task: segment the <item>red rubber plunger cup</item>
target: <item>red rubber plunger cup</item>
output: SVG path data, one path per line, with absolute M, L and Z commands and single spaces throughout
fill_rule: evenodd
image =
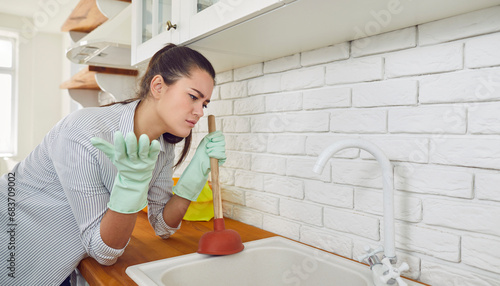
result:
M 212 187 L 214 211 L 214 231 L 203 234 L 199 242 L 199 247 L 197 252 L 202 254 L 217 255 L 228 255 L 240 252 L 244 249 L 244 245 L 242 243 L 240 235 L 236 231 L 229 229 L 225 229 L 225 225 L 223 217 L 221 197 L 219 183 L 219 171 L 218 160 L 214 158 L 210 158 L 211 167 Z M 209 133 L 216 131 L 215 118 L 212 114 L 208 116 Z

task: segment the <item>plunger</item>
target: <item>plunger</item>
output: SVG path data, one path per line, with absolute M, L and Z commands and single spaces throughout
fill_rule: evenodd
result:
M 240 235 L 236 231 L 229 229 L 225 229 L 225 225 L 223 216 L 221 196 L 219 184 L 219 169 L 218 160 L 210 157 L 212 185 L 214 212 L 214 231 L 203 234 L 199 242 L 199 247 L 197 252 L 202 254 L 217 255 L 228 255 L 237 253 L 243 250 L 244 246 L 242 243 Z M 209 133 L 216 131 L 215 119 L 214 115 L 209 115 L 208 118 Z

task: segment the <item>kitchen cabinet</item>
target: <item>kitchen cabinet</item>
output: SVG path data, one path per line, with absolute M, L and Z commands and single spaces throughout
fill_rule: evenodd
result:
M 180 12 L 180 4 L 181 0 L 139 0 L 132 3 L 132 19 L 131 54 L 131 64 L 136 65 L 149 59 L 155 52 L 159 50 L 167 43 L 179 44 L 179 33 L 181 29 L 177 27 L 179 20 Z
M 138 65 L 147 60 L 167 43 L 182 44 L 184 45 L 197 39 L 217 32 L 285 4 L 288 1 L 276 0 L 256 0 L 250 1 L 234 0 L 139 0 L 133 1 L 132 30 L 132 52 L 131 65 Z
M 287 2 L 280 0 L 255 0 L 251 1 L 235 0 L 184 0 L 181 5 L 181 13 L 180 17 L 184 28 L 181 34 L 181 42 L 186 43 L 194 41 L 200 37 L 209 35 L 220 31 L 226 28 L 237 24 L 283 5 Z
M 500 0 L 442 0 L 438 1 L 430 0 L 328 0 L 253 0 L 172 0 L 172 23 L 177 25 L 176 31 L 171 29 L 171 35 L 165 37 L 162 33 L 151 37 L 156 44 L 149 49 L 135 49 L 131 65 L 137 65 L 145 62 L 160 48 L 166 43 L 171 42 L 181 45 L 186 45 L 201 52 L 213 63 L 216 73 L 278 58 L 396 30 L 490 7 L 500 4 Z M 146 0 L 136 0 L 133 13 L 138 15 Z M 131 29 L 140 29 L 136 20 Z M 151 6 L 151 13 L 155 15 L 155 7 Z M 133 51 L 136 44 L 132 43 Z

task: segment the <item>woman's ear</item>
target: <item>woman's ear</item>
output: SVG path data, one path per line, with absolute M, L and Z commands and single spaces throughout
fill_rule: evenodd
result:
M 151 81 L 150 86 L 150 91 L 154 99 L 159 99 L 162 91 L 162 89 L 166 88 L 166 86 L 164 83 L 164 81 L 161 75 L 155 75 Z

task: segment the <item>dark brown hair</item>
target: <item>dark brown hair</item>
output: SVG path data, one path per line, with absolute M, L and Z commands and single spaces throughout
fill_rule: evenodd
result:
M 200 53 L 190 48 L 183 46 L 178 46 L 174 44 L 168 44 L 153 55 L 148 65 L 146 72 L 140 81 L 139 88 L 135 98 L 128 99 L 117 103 L 129 103 L 138 100 L 145 100 L 148 96 L 152 79 L 157 75 L 161 75 L 164 81 L 168 85 L 173 84 L 182 77 L 189 77 L 192 70 L 197 68 L 207 72 L 213 78 L 215 84 L 215 72 L 211 63 Z M 167 132 L 162 135 L 166 142 L 173 144 L 179 143 L 184 139 L 184 146 L 180 157 L 174 167 L 179 166 L 186 157 L 189 151 L 192 137 L 192 132 L 185 138 L 176 136 Z

